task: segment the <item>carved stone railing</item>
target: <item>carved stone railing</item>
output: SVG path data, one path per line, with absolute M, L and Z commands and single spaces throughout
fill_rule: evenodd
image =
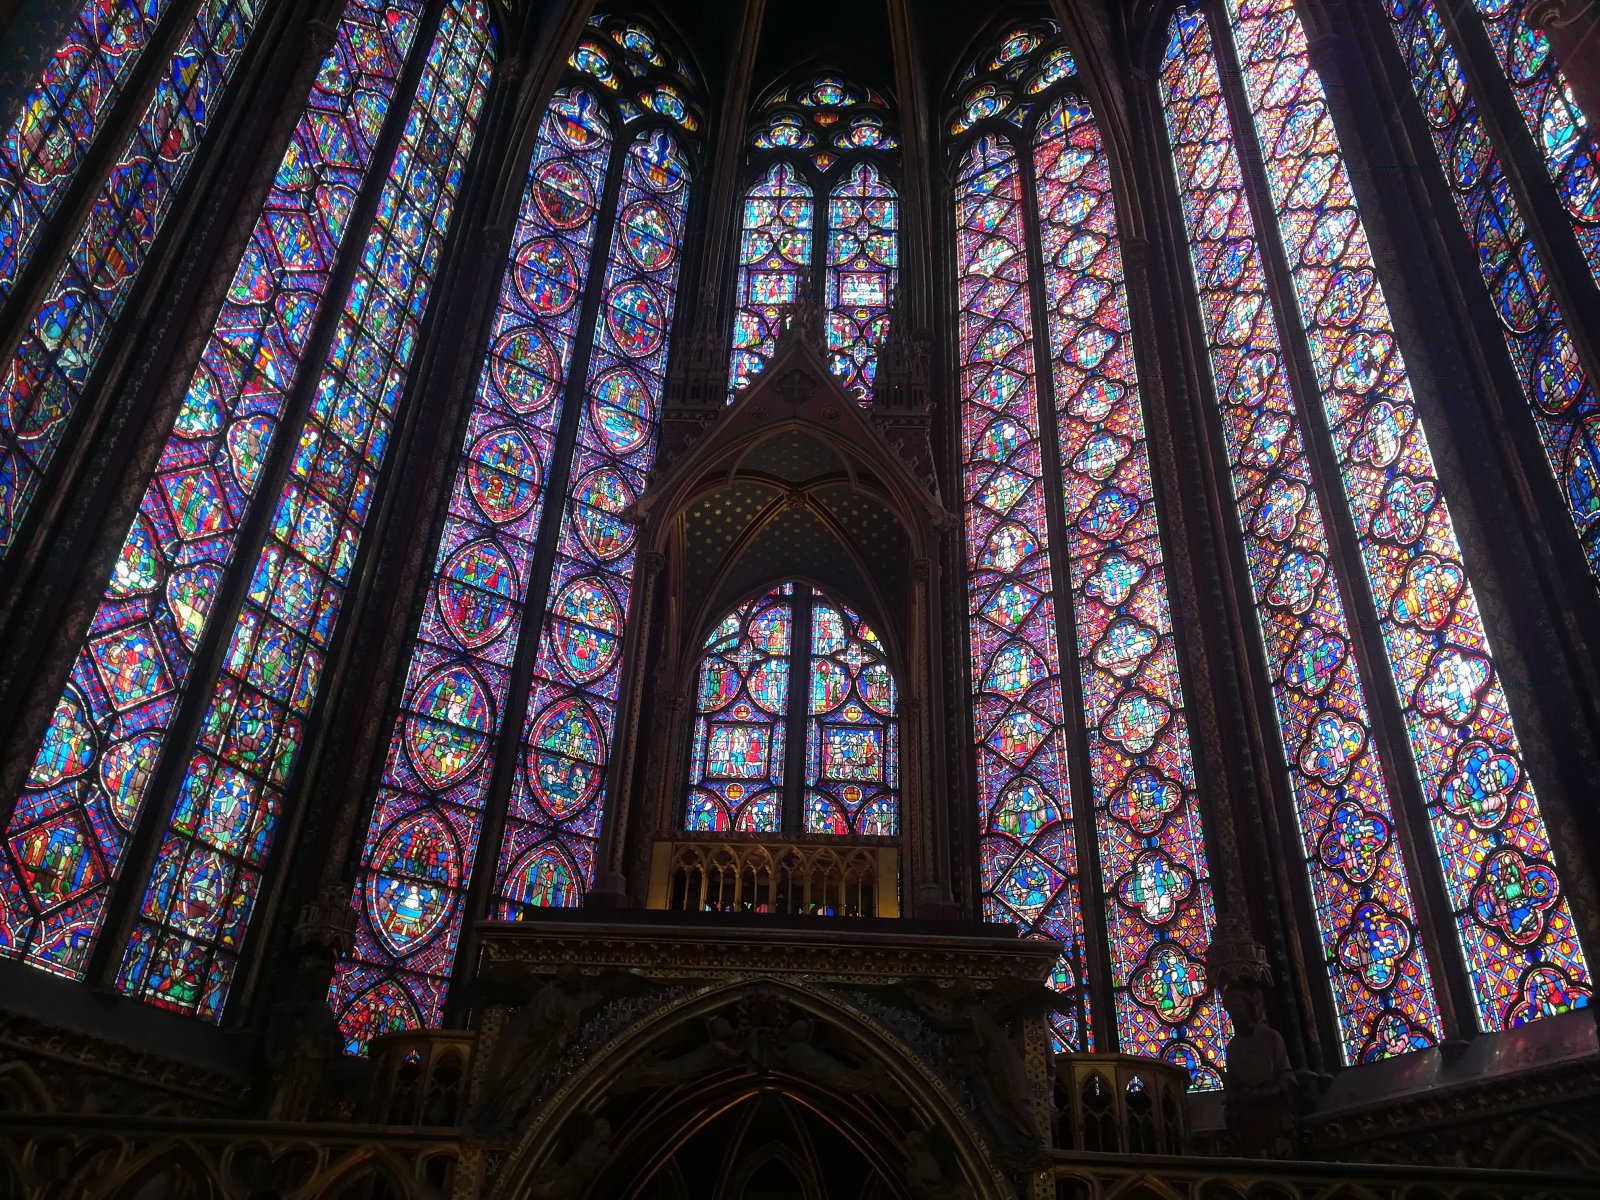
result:
M 383 1034 L 372 1039 L 369 1051 L 372 1063 L 366 1117 L 375 1124 L 424 1128 L 454 1127 L 460 1123 L 465 1097 L 467 1071 L 476 1034 L 462 1030 L 419 1030 Z
M 1071 1053 L 1056 1056 L 1056 1145 L 1063 1150 L 1144 1154 L 1183 1154 L 1189 1149 L 1186 1091 L 1190 1080 L 1185 1070 L 1159 1060 L 1114 1054 Z
M 1096 1154 L 1057 1151 L 1053 1168 L 1057 1200 L 1355 1200 L 1560 1200 L 1600 1197 L 1600 1177 L 1523 1171 L 1314 1162 L 1279 1162 L 1269 1160 Z
M 684 912 L 770 913 L 791 915 L 899 917 L 899 848 L 885 839 L 769 840 L 726 835 L 714 838 L 657 840 L 654 846 L 648 908 Z
M 88 1197 L 205 1197 L 209 1200 L 257 1200 L 265 1196 L 312 1200 L 384 1197 L 388 1200 L 442 1200 L 465 1193 L 483 1200 L 527 1200 L 527 1190 L 498 1185 L 461 1187 L 457 1164 L 466 1149 L 454 1131 L 429 1134 L 382 1126 L 62 1115 L 0 1118 L 0 1196 L 22 1200 L 77 1200 Z M 1600 1177 L 1567 1174 L 1363 1164 L 1057 1152 L 1051 1158 L 1057 1200 L 1526 1200 L 1579 1200 L 1600 1197 Z M 559 1195 L 586 1195 L 582 1188 Z
M 452 1195 L 462 1149 L 456 1130 L 422 1132 L 378 1126 L 234 1120 L 175 1120 L 169 1117 L 125 1117 L 75 1114 L 38 1117 L 0 1117 L 0 1195 L 9 1200 L 255 1200 L 265 1197 L 324 1200 L 382 1197 L 386 1200 L 445 1200 Z

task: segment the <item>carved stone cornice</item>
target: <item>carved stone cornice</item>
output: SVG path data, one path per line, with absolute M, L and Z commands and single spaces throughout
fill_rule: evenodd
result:
M 554 909 L 550 914 L 511 923 L 485 922 L 477 927 L 482 949 L 478 972 L 480 980 L 516 985 L 563 967 L 632 970 L 667 979 L 722 979 L 749 976 L 825 978 L 839 984 L 877 983 L 904 978 L 960 978 L 976 983 L 1021 979 L 1043 983 L 1048 977 L 1061 949 L 1054 941 L 914 931 L 902 920 L 880 933 L 863 931 L 861 923 L 819 918 L 815 928 L 795 928 L 765 917 L 738 923 L 725 917 L 702 923 L 685 921 L 560 919 L 568 914 Z
M 183 1060 L 13 1011 L 0 1016 L 0 1045 L 22 1060 L 32 1057 L 152 1089 L 233 1109 L 247 1107 L 251 1101 L 249 1078 L 242 1073 L 236 1074 Z M 152 1106 L 162 1097 L 151 1096 Z

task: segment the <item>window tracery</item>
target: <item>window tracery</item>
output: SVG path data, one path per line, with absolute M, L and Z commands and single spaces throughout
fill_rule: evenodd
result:
M 1167 1058 L 1187 1068 L 1197 1087 L 1216 1087 L 1228 1025 L 1202 965 L 1215 919 L 1134 359 L 1110 171 L 1093 115 L 1073 86 L 1074 62 L 1052 21 L 1010 27 L 958 82 L 952 136 L 976 136 L 957 176 L 957 208 L 969 587 L 985 902 L 990 915 L 1062 940 L 1069 948 L 1056 982 L 1083 1006 L 1088 1000 L 1085 936 L 1103 936 L 1110 954 L 1117 1039 L 1125 1051 Z M 1069 760 L 1082 745 L 1103 903 L 1084 915 Z M 1056 1026 L 1067 1046 L 1089 1048 L 1090 1028 L 1081 1009 Z M 1077 698 L 1062 664 L 1076 668 Z
M 772 164 L 749 185 L 743 203 L 729 390 L 730 399 L 756 376 L 774 351 L 779 332 L 799 307 L 818 303 L 825 313 L 825 333 L 831 370 L 863 404 L 871 400 L 878 353 L 888 332 L 898 274 L 899 197 L 886 172 L 897 164 L 899 143 L 886 101 L 873 90 L 858 88 L 836 75 L 826 73 L 806 83 L 778 90 L 758 109 L 758 125 L 749 138 L 755 162 Z M 825 190 L 828 204 L 819 207 L 814 197 Z
M 1251 216 L 1207 21 L 1198 11 L 1178 10 L 1162 65 L 1161 85 L 1208 332 L 1247 539 L 1251 531 L 1281 548 L 1319 524 L 1299 445 L 1293 402 L 1266 293 L 1253 220 L 1275 224 L 1288 259 L 1289 296 L 1277 298 L 1298 319 L 1338 472 L 1335 495 L 1348 506 L 1387 664 L 1399 699 L 1411 766 L 1415 769 L 1481 1028 L 1492 1030 L 1584 1004 L 1591 986 L 1482 622 L 1420 421 L 1319 80 L 1308 60 L 1304 33 L 1289 0 L 1227 0 L 1231 38 L 1241 63 L 1239 104 L 1260 143 L 1262 178 L 1273 209 Z M 1349 627 L 1315 595 L 1339 569 L 1323 544 L 1288 551 L 1271 578 L 1254 577 L 1292 765 L 1302 773 L 1298 813 L 1314 884 L 1349 894 L 1345 915 L 1319 902 L 1347 1062 L 1381 1057 L 1432 1043 L 1437 1022 L 1386 790 L 1379 784 L 1352 798 L 1346 782 L 1374 737 L 1361 712 L 1319 711 L 1298 751 L 1284 700 L 1296 692 L 1318 707 L 1338 698 L 1334 675 L 1346 660 Z M 1265 614 L 1287 610 L 1317 623 L 1280 650 Z M 1376 899 L 1363 891 L 1388 861 L 1392 881 Z M 1306 774 L 1335 789 L 1336 804 L 1318 804 Z M 1256 470 L 1266 478 L 1254 507 L 1241 491 Z
M 60 974 L 81 978 L 133 836 L 145 818 L 151 782 L 187 691 L 246 518 L 253 508 L 318 314 L 373 161 L 375 145 L 421 21 L 408 0 L 349 1 L 231 286 L 13 815 L 0 875 L 5 914 L 3 952 Z M 260 562 L 208 713 L 148 888 L 117 985 L 132 994 L 214 1020 L 219 1016 L 269 843 L 338 601 L 327 603 L 349 572 L 386 440 L 389 410 L 398 396 L 493 60 L 487 10 L 468 0 L 448 6 L 435 37 L 385 187 L 390 199 L 367 235 L 361 261 L 365 282 L 352 288 Z
M 686 149 L 700 123 L 691 69 L 639 21 L 592 18 L 568 62 L 574 71 L 541 120 L 423 612 L 365 843 L 355 902 L 359 915 L 354 953 L 339 963 L 329 996 L 351 1053 L 385 1030 L 438 1025 L 455 961 L 471 879 L 489 873 L 495 914 L 578 904 L 593 880 L 593 848 L 602 810 L 632 581 L 635 531 L 627 510 L 652 465 L 691 175 Z M 500 843 L 479 854 L 489 804 L 509 785 Z M 547 579 L 534 574 L 541 543 L 554 537 L 554 561 Z M 564 428 L 575 436 L 569 462 L 557 455 Z M 520 724 L 506 718 L 524 696 L 527 710 Z M 615 192 L 614 219 L 605 227 L 608 192 Z M 531 675 L 518 675 L 518 658 L 531 659 Z
M 692 831 L 832 834 L 866 836 L 898 835 L 898 692 L 889 662 L 875 631 L 849 607 L 808 584 L 785 583 L 729 612 L 708 634 L 698 668 L 685 828 Z M 804 768 L 799 781 L 787 778 L 791 762 Z M 803 747 L 803 757 L 793 755 L 791 747 Z

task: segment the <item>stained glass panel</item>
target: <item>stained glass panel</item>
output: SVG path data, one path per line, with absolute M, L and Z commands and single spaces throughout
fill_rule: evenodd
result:
M 899 834 L 898 813 L 899 753 L 897 688 L 881 643 L 868 624 L 848 608 L 812 590 L 804 804 L 804 828 L 809 833 L 891 836 Z
M 1199 12 L 1179 11 L 1173 18 L 1159 80 L 1218 400 L 1248 568 L 1296 810 L 1295 814 L 1346 1062 L 1365 1061 L 1438 1043 L 1440 1019 L 1394 827 L 1393 801 L 1375 746 L 1366 690 L 1351 648 L 1352 634 L 1340 594 L 1339 564 L 1332 556 L 1285 367 L 1274 311 L 1265 290 L 1264 267 L 1221 87 L 1208 22 Z
M 620 681 L 624 625 L 631 595 L 637 533 L 627 510 L 641 491 L 654 459 L 671 321 L 675 307 L 685 207 L 689 188 L 688 168 L 674 140 L 662 131 L 637 138 L 627 153 L 588 375 L 543 622 L 496 875 L 497 913 L 510 918 L 529 905 L 575 904 L 593 881 L 595 837 L 598 833 Z
M 1069 1049 L 1091 1049 L 1077 861 L 1067 763 L 1061 673 L 1046 509 L 1019 161 L 1008 143 L 989 135 L 979 137 L 962 160 L 955 185 L 965 518 L 979 813 L 981 882 L 986 916 L 1059 940 L 1066 947 L 1054 980 L 1069 1011 L 1055 1018 L 1058 1039 Z
M 0 882 L 0 953 L 79 978 L 101 922 L 109 884 L 120 873 L 130 834 L 140 818 L 151 777 L 246 515 L 250 509 L 363 182 L 400 72 L 418 29 L 418 0 L 350 0 L 295 130 L 157 465 L 7 828 Z
M 898 198 L 872 163 L 859 163 L 834 189 L 829 198 L 828 239 L 825 279 L 828 348 L 831 369 L 861 401 L 870 401 L 877 363 L 877 353 L 887 334 L 894 298 L 898 260 Z
M 1600 577 L 1600 405 L 1568 331 L 1565 315 L 1551 288 L 1541 252 L 1531 238 L 1502 161 L 1488 135 L 1434 0 L 1383 0 L 1460 216 L 1476 249 L 1479 268 L 1498 315 L 1507 349 L 1539 432 L 1544 450 L 1572 516 L 1592 572 Z
M 293 770 L 378 483 L 459 187 L 493 69 L 493 41 L 487 5 L 479 0 L 451 0 L 434 38 L 308 414 L 233 630 L 116 981 L 123 993 L 216 1021 L 226 998 Z M 474 730 L 485 724 L 487 700 L 470 689 L 436 686 L 436 701 L 460 725 Z M 437 918 L 420 896 L 399 899 L 394 919 L 421 928 Z M 456 766 L 470 751 L 452 738 L 432 743 L 440 771 Z M 419 860 L 427 853 L 419 829 L 408 847 Z
M 1600 281 L 1600 149 L 1565 75 L 1556 63 L 1546 34 L 1524 21 L 1525 0 L 1471 0 L 1480 15 L 1523 120 L 1546 165 L 1592 275 Z
M 190 169 L 228 81 L 244 52 L 265 0 L 204 0 L 156 87 L 141 120 L 116 159 L 66 257 L 47 285 L 38 308 L 29 316 L 0 388 L 0 553 L 9 548 L 43 474 L 59 446 L 70 417 L 126 303 L 138 272 Z M 7 231 L 0 226 L 0 247 Z
M 1203 967 L 1215 916 L 1136 369 L 1109 165 L 1093 114 L 1075 97 L 1049 107 L 1034 134 L 1035 177 L 1063 492 L 1066 546 L 1073 601 L 1119 1042 L 1122 1052 L 1169 1059 L 1191 1070 L 1197 1087 L 1216 1088 L 1230 1026 Z
M 1239 57 L 1322 401 L 1383 634 L 1475 998 L 1481 1028 L 1495 1030 L 1586 1004 L 1592 985 L 1568 904 L 1555 873 L 1553 854 L 1416 406 L 1320 81 L 1308 62 L 1305 34 L 1290 0 L 1228 0 Z
M 363 867 L 354 901 L 360 914 L 353 953 L 337 967 L 329 998 L 352 1053 L 381 1031 L 438 1025 L 461 930 L 465 889 L 476 862 L 483 809 L 509 692 L 513 657 L 521 634 L 551 458 L 558 429 L 612 139 L 604 113 L 587 90 L 559 90 L 541 123 L 489 340 L 486 369 L 480 375 L 427 600 L 363 853 Z M 609 426 L 626 432 L 644 418 L 631 392 L 618 390 L 603 407 Z
M 10 295 L 16 280 L 87 153 L 170 4 L 170 0 L 87 0 L 0 141 L 0 302 Z
M 778 163 L 749 188 L 744 202 L 729 392 L 731 397 L 750 382 L 773 353 L 777 338 L 792 307 L 806 298 L 812 243 L 814 201 L 811 190 L 791 164 Z
M 685 829 L 721 833 L 726 831 L 777 832 L 781 826 L 793 642 L 792 584 L 785 584 L 727 614 L 707 639 L 697 678 L 696 707 Z

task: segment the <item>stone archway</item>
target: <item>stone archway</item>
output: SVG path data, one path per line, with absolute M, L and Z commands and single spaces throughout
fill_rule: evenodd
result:
M 837 995 L 806 983 L 760 978 L 690 992 L 633 1021 L 588 1054 L 566 1082 L 551 1086 L 531 1113 L 482 1194 L 505 1200 L 577 1200 L 599 1196 L 648 1200 L 675 1195 L 676 1181 L 694 1173 L 696 1194 L 738 1200 L 764 1155 L 791 1164 L 803 1198 L 829 1176 L 819 1165 L 818 1144 L 834 1155 L 835 1174 L 855 1172 L 860 1189 L 844 1193 L 870 1200 L 932 1200 L 1015 1195 L 997 1171 L 985 1136 L 944 1081 L 914 1049 Z M 718 1154 L 714 1187 L 693 1167 Z M 789 1115 L 793 1127 L 773 1135 L 773 1110 Z M 766 1132 L 749 1133 L 762 1108 L 767 1111 Z

